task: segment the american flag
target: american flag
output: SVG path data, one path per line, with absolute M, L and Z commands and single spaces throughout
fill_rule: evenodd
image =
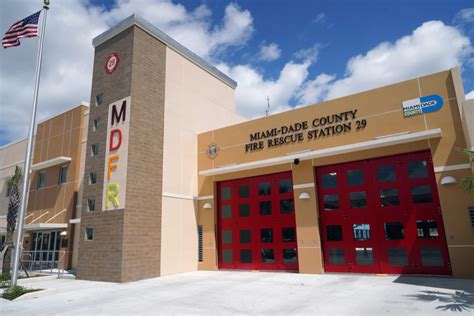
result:
M 41 10 L 13 24 L 10 28 L 5 34 L 2 40 L 2 44 L 5 49 L 10 47 L 19 46 L 20 44 L 20 38 L 34 37 L 38 36 L 38 23 Z

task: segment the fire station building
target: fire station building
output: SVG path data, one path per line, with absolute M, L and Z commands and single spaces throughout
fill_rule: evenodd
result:
M 49 223 L 61 223 L 74 240 L 63 246 L 72 251 L 70 261 L 78 279 L 124 282 L 190 271 L 227 269 L 238 270 L 283 271 L 317 274 L 335 272 L 446 275 L 462 278 L 474 278 L 474 195 L 463 188 L 463 179 L 473 175 L 473 170 L 462 150 L 474 148 L 474 100 L 465 100 L 459 67 L 402 82 L 253 120 L 245 120 L 236 114 L 234 96 L 236 82 L 140 17 L 133 15 L 94 39 L 95 53 L 90 107 L 81 107 L 60 121 L 62 128 L 55 133 L 70 137 L 55 144 L 42 128 L 38 128 L 34 161 L 36 178 L 41 168 L 70 165 L 69 186 L 57 191 L 67 203 L 49 200 Z M 30 197 L 31 210 L 44 207 L 44 195 L 37 186 Z M 41 229 L 42 220 L 36 212 L 28 222 L 32 228 Z M 69 120 L 78 130 L 64 127 Z M 49 148 L 39 145 L 47 140 Z

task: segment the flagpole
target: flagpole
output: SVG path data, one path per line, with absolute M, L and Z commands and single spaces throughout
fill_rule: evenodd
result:
M 31 119 L 30 123 L 24 168 L 24 177 L 22 187 L 21 204 L 18 219 L 17 232 L 15 240 L 15 246 L 12 276 L 11 279 L 11 287 L 13 288 L 17 283 L 19 266 L 20 266 L 21 249 L 23 238 L 24 219 L 27 207 L 28 191 L 32 153 L 33 139 L 35 126 L 37 107 L 38 94 L 39 88 L 43 46 L 45 34 L 45 30 L 49 0 L 44 0 L 44 4 L 42 12 L 43 17 L 41 27 L 37 54 L 35 78 L 35 83 Z

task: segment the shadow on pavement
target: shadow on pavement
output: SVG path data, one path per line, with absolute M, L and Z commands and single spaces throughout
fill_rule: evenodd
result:
M 430 290 L 424 290 L 412 295 L 407 295 L 407 297 L 418 300 L 428 302 L 438 301 L 440 305 L 436 307 L 437 310 L 459 312 L 474 310 L 474 281 L 465 279 L 456 279 L 444 277 L 427 277 L 405 276 L 399 276 L 393 283 L 399 283 L 430 287 L 454 290 L 455 292 L 450 291 Z

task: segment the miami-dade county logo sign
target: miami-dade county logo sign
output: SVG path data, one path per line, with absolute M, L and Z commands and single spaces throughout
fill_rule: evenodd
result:
M 214 159 L 218 154 L 220 150 L 219 146 L 217 144 L 213 143 L 211 143 L 208 147 L 207 151 L 206 152 L 207 156 L 211 159 Z
M 422 114 L 436 111 L 442 108 L 443 103 L 443 99 L 438 95 L 432 95 L 428 96 L 425 96 L 411 100 L 403 101 L 403 113 L 404 117 L 408 117 L 420 114 Z
M 111 53 L 107 58 L 104 68 L 107 74 L 109 74 L 109 75 L 113 73 L 117 67 L 120 61 L 119 55 L 114 52 L 115 53 Z

